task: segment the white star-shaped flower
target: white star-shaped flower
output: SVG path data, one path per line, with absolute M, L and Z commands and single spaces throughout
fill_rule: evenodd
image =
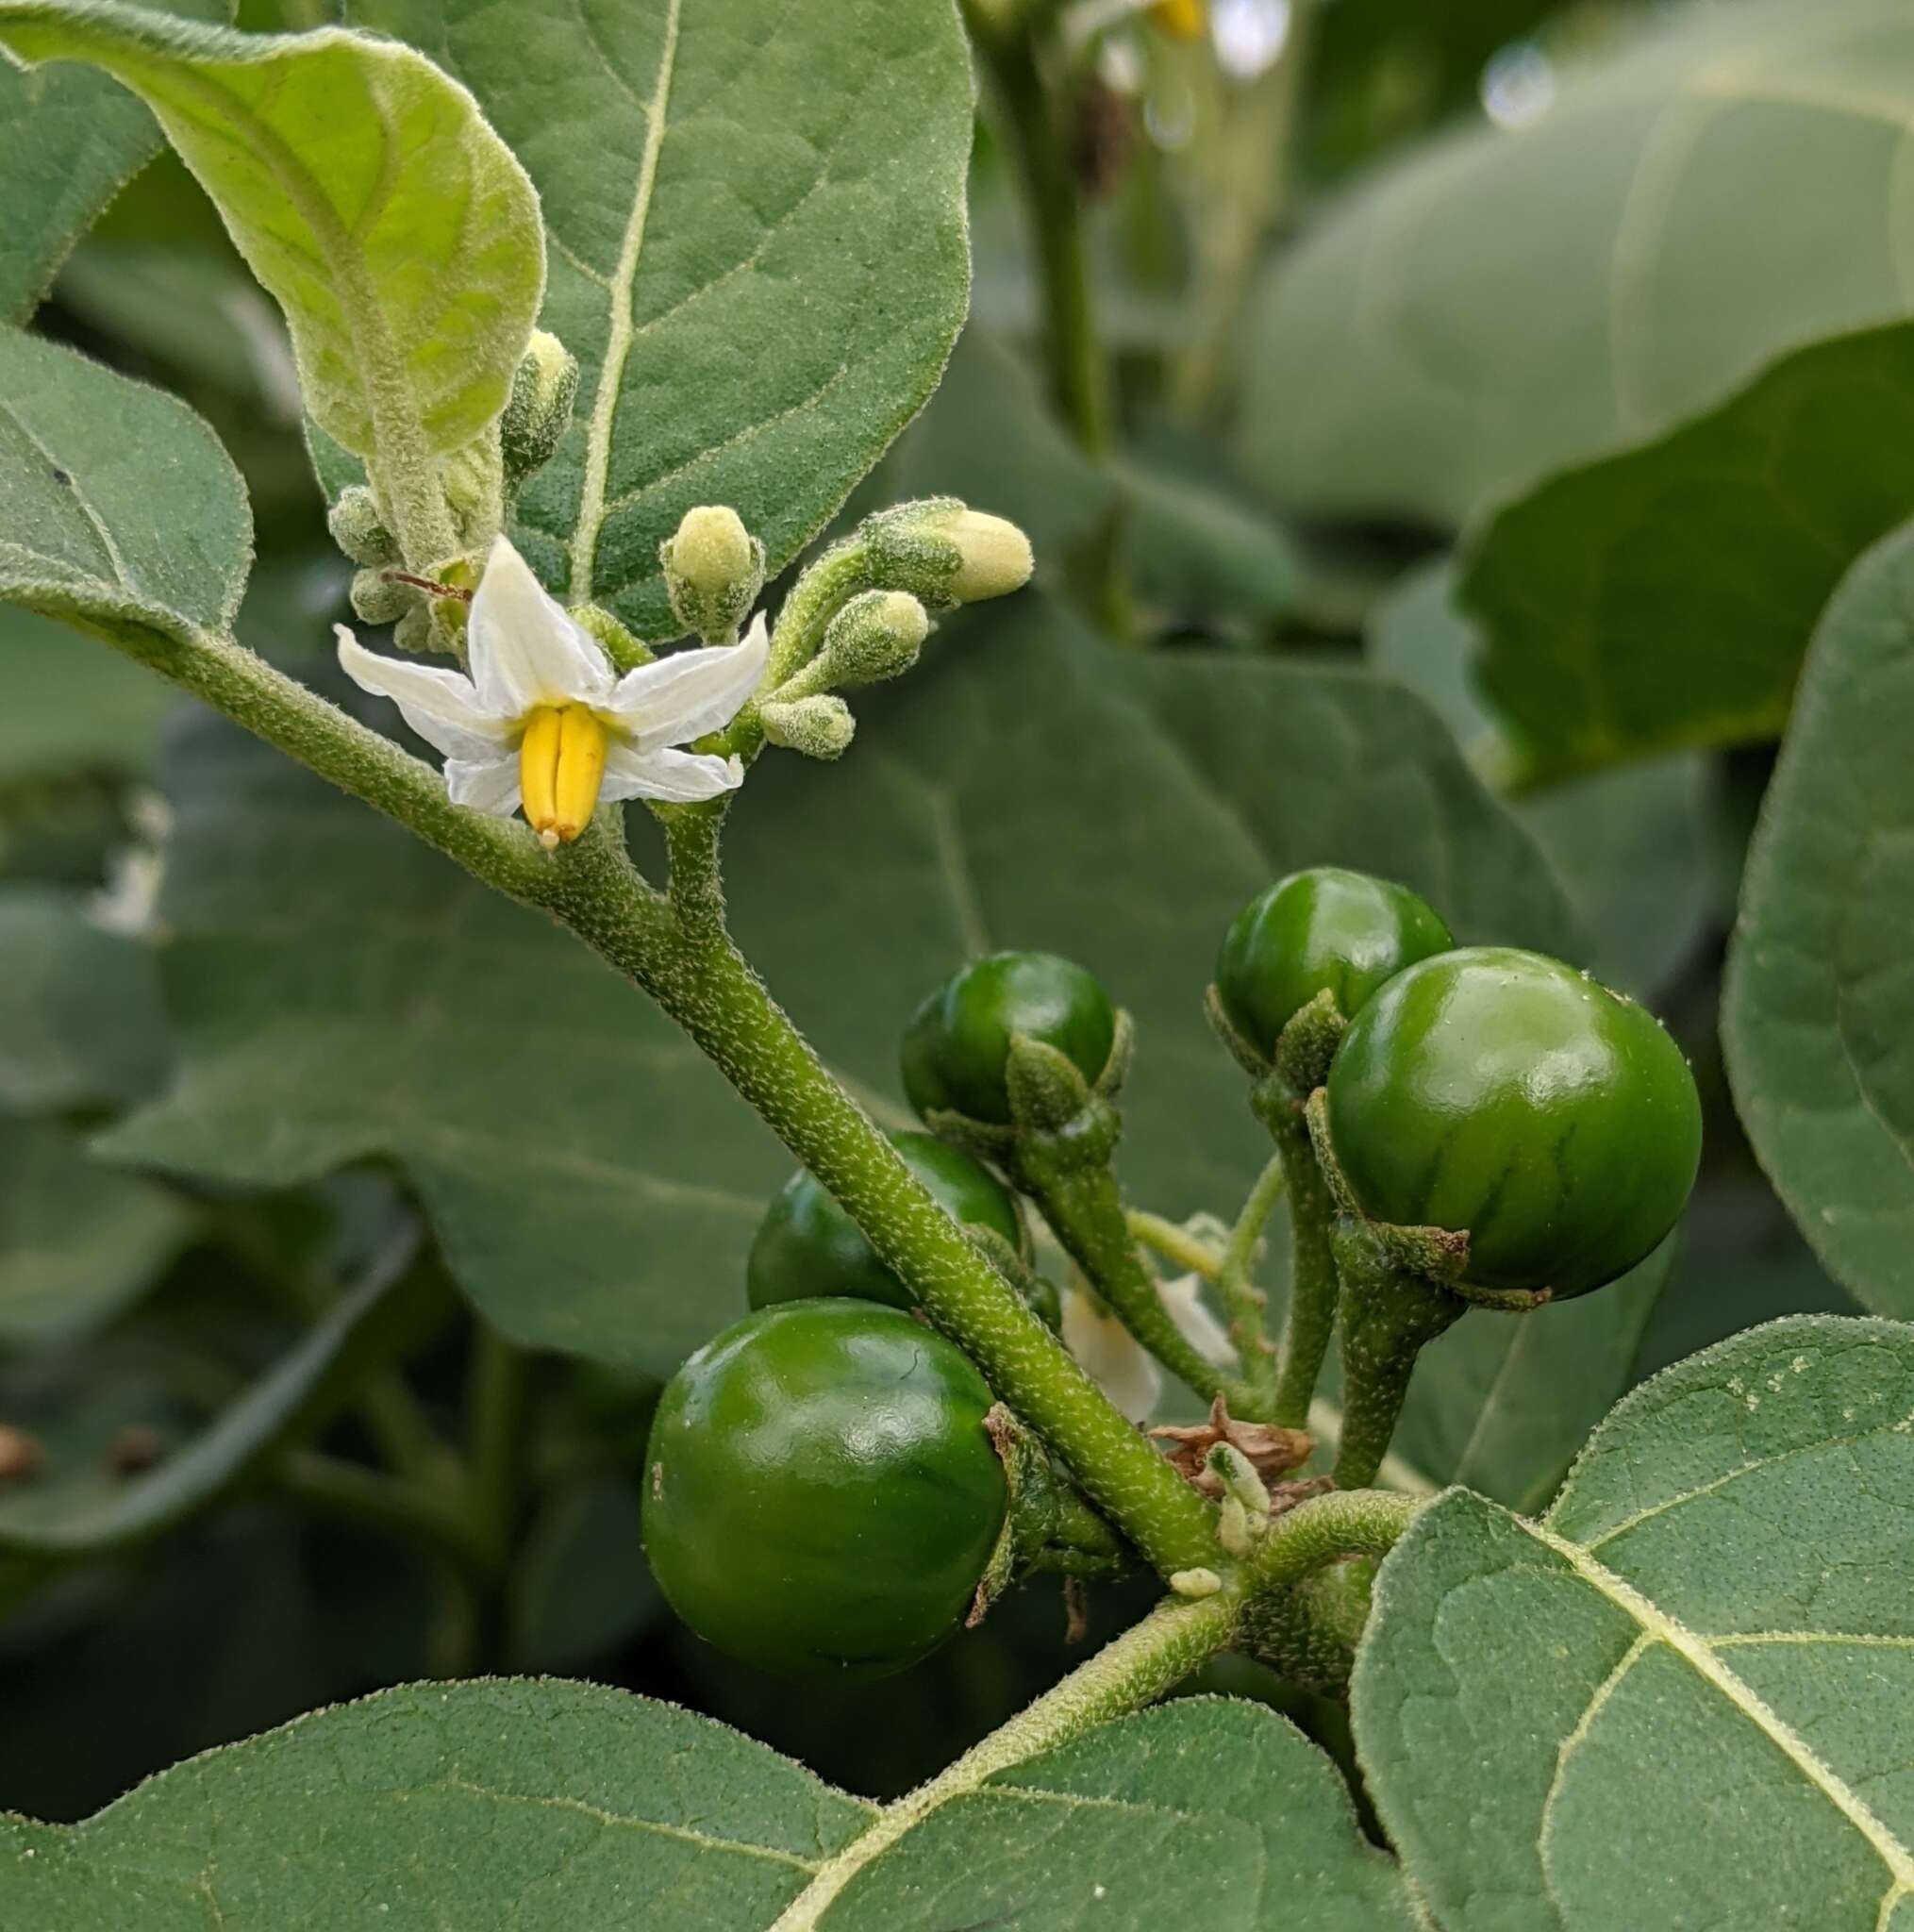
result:
M 689 803 L 719 796 L 742 782 L 741 761 L 676 749 L 728 724 L 753 693 L 763 673 L 769 645 L 762 613 L 736 645 L 687 649 L 618 675 L 599 643 L 545 591 L 510 541 L 496 538 L 470 610 L 467 637 L 470 674 L 370 653 L 344 625 L 336 626 L 341 665 L 359 688 L 395 702 L 409 727 L 442 754 L 448 792 L 455 804 L 504 817 L 521 808 L 548 849 L 579 837 L 599 801 L 635 798 Z

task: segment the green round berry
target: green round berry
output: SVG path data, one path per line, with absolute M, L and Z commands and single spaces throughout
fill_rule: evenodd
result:
M 1382 985 L 1408 965 L 1454 947 L 1449 928 L 1425 900 L 1402 886 L 1357 872 L 1324 866 L 1290 874 L 1250 901 L 1231 923 L 1220 950 L 1214 977 L 1223 1010 L 1240 1034 L 1267 1057 L 1273 1057 L 1281 1032 L 1294 1014 L 1326 990 L 1344 1019 L 1353 1018 Z
M 1094 975 L 1070 961 L 1045 953 L 1005 951 L 964 966 L 923 1003 L 907 1027 L 901 1056 L 906 1094 L 922 1116 L 944 1109 L 994 1125 L 1011 1123 L 1006 1067 L 1013 1035 L 1025 1035 L 1059 1050 L 1093 1083 L 1107 1066 L 1115 1039 L 1115 1012 L 1107 993 Z
M 774 1198 L 758 1227 L 746 1266 L 747 1295 L 754 1309 L 797 1299 L 824 1296 L 850 1297 L 909 1309 L 917 1298 L 879 1257 L 848 1214 L 807 1171 L 799 1170 Z M 945 1210 L 961 1223 L 991 1229 L 1021 1252 L 1025 1234 L 1015 1198 L 989 1170 L 965 1152 L 924 1133 L 902 1132 L 889 1136 L 907 1163 Z
M 1373 1222 L 1468 1233 L 1467 1281 L 1486 1288 L 1578 1294 L 1615 1279 L 1644 1258 L 1674 1226 L 1697 1175 L 1702 1113 L 1692 1075 L 1678 1047 L 1650 1013 L 1560 961 L 1512 948 L 1469 948 L 1425 959 L 1393 977 L 1355 1017 L 1340 1043 L 1327 1079 L 1327 1132 L 1337 1164 L 1362 1211 Z
M 905 1312 L 858 1300 L 787 1302 L 754 1313 L 690 1357 L 664 1391 L 650 1437 L 642 1535 L 655 1577 L 677 1614 L 700 1636 L 739 1659 L 787 1676 L 834 1671 L 881 1676 L 923 1657 L 962 1624 L 1007 1510 L 1007 1478 L 984 1422 L 993 1396 L 974 1367 L 955 1344 Z

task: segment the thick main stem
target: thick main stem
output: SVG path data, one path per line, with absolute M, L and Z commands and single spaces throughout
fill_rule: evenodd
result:
M 935 1201 L 870 1119 L 836 1083 L 723 932 L 695 934 L 633 869 L 613 826 L 596 823 L 575 845 L 547 857 L 526 828 L 451 806 L 440 774 L 330 706 L 229 639 L 113 622 L 58 608 L 260 737 L 408 827 L 508 896 L 546 910 L 647 992 L 694 1039 L 791 1151 L 846 1208 L 879 1254 L 912 1288 L 930 1315 L 979 1362 L 1001 1396 L 1049 1441 L 1084 1486 L 1162 1574 L 1215 1560 L 1212 1509 L 1134 1429 Z
M 931 1317 L 975 1358 L 997 1391 L 1057 1450 L 1088 1492 L 1115 1519 L 1160 1573 L 1214 1560 L 1215 1550 L 1209 1508 L 1134 1429 L 918 1182 L 890 1142 L 829 1075 L 728 940 L 659 962 L 622 958 L 618 947 L 600 949 L 646 986 L 852 1217 L 882 1257 L 909 1284 Z
M 771 1932 L 812 1932 L 856 1875 L 943 1805 L 980 1788 L 990 1777 L 1151 1703 L 1228 1644 L 1242 1611 L 1242 1599 L 1232 1591 L 1191 1604 L 1166 1603 L 919 1790 L 886 1808 L 864 1834 L 828 1862 L 772 1925 Z

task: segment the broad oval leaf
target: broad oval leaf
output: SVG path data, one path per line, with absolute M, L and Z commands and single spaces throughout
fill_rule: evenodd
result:
M 966 309 L 969 266 L 963 199 L 973 106 L 968 54 L 951 0 L 839 0 L 768 12 L 758 0 L 590 0 L 568 9 L 520 0 L 354 0 L 352 18 L 427 47 L 472 88 L 538 183 L 550 243 L 550 283 L 542 321 L 581 360 L 582 381 L 574 425 L 556 458 L 530 483 L 519 510 L 525 551 L 568 601 L 607 604 L 646 636 L 674 635 L 657 549 L 692 505 L 729 503 L 766 544 L 774 574 L 818 530 L 934 388 Z
M 1447 525 L 1563 464 L 1660 431 L 1718 401 L 1778 353 L 1832 332 L 1907 315 L 1910 306 L 1902 140 L 1914 109 L 1914 21 L 1898 0 L 1756 0 L 1756 4 L 1693 8 L 1604 73 L 1569 84 L 1538 125 L 1454 136 L 1387 173 L 1271 269 L 1251 331 L 1252 376 L 1239 443 L 1245 469 L 1281 499 L 1315 512 L 1415 514 Z
M 178 401 L 92 363 L 64 347 L 20 333 L 0 331 L 0 599 L 109 631 L 130 625 L 175 635 L 230 629 L 251 560 L 251 518 L 243 483 L 208 426 Z
M 410 1231 L 388 1244 L 357 1286 L 324 1314 L 287 1354 L 218 1413 L 204 1429 L 142 1474 L 124 1478 L 110 1469 L 109 1441 L 127 1417 L 108 1401 L 91 1405 L 92 1378 L 82 1359 L 63 1381 L 59 1364 L 32 1363 L 17 1379 L 29 1383 L 43 1373 L 50 1380 L 37 1398 L 48 1405 L 60 1439 L 44 1477 L 10 1487 L 0 1498 L 0 1557 L 56 1560 L 93 1556 L 159 1535 L 212 1504 L 362 1374 L 363 1355 L 393 1310 L 394 1292 L 416 1244 Z M 8 1389 L 9 1419 L 38 1434 L 36 1397 L 20 1386 Z
M 241 252 L 286 313 L 310 409 L 330 434 L 359 455 L 450 452 L 472 441 L 501 410 L 543 293 L 543 240 L 533 186 L 466 92 L 417 51 L 335 27 L 299 35 L 252 36 L 180 23 L 109 1 L 0 0 L 0 44 L 25 61 L 77 59 L 100 65 L 141 96 L 220 208 Z
M 99 929 L 76 892 L 21 884 L 0 891 L 0 958 L 7 968 L 0 979 L 0 1112 L 35 1113 L 122 1106 L 149 1095 L 166 1073 L 167 1046 L 157 958 L 148 945 Z M 61 639 L 61 649 L 81 654 L 88 648 Z
M 36 1932 L 89 1932 L 100 1924 L 136 1924 L 141 1932 L 198 1932 L 210 1913 L 227 1932 L 276 1932 L 293 1923 L 332 1925 L 365 1914 L 396 1932 L 456 1924 L 464 1932 L 576 1932 L 577 1927 L 642 1923 L 646 1932 L 907 1932 L 999 1923 L 1061 1932 L 1149 1932 L 1183 1913 L 1220 1932 L 1257 1932 L 1278 1920 L 1315 1932 L 1406 1932 L 1417 1923 L 1397 1868 L 1364 1840 L 1340 1776 L 1286 1720 L 1255 1704 L 1193 1699 L 1102 1726 L 948 1800 L 859 1865 L 859 1839 L 880 1814 L 768 1749 L 703 1717 L 605 1688 L 543 1679 L 407 1686 L 316 1715 L 163 1773 L 93 1818 L 69 1829 L 0 1819 L 0 1915 Z M 813 1909 L 811 1881 L 839 1879 L 846 1863 L 858 1867 L 843 1890 Z
M 147 110 L 102 75 L 67 70 L 53 74 L 21 73 L 0 63 L 0 325 L 24 324 L 38 306 L 68 252 L 124 184 L 159 151 L 163 142 Z M 182 0 L 169 7 L 161 0 L 158 9 L 208 20 L 225 18 L 224 0 Z
M 117 777 L 149 774 L 155 760 L 160 722 L 176 695 L 147 670 L 111 652 L 77 645 L 69 629 L 19 608 L 0 605 L 0 683 L 8 700 L 0 713 L 0 786 L 66 777 L 77 774 L 103 774 Z
M 875 1808 L 826 1787 L 801 1767 L 701 1716 L 585 1683 L 508 1680 L 401 1688 L 312 1716 L 165 1772 L 92 1819 L 70 1829 L 0 1819 L 0 1922 L 40 1932 L 92 1932 L 107 1924 L 154 1932 L 202 1932 L 210 1918 L 230 1932 L 268 1932 L 364 1922 L 396 1932 L 458 1925 L 461 1932 L 581 1932 L 581 1928 L 640 1923 L 650 1932 L 761 1932 L 822 1863 L 869 1824 Z
M 141 1176 L 99 1165 L 91 1160 L 78 1138 L 55 1125 L 0 1119 L 0 1351 L 44 1348 L 91 1334 L 152 1288 L 198 1224 L 198 1212 L 177 1194 Z M 0 1496 L 0 1556 L 5 1554 L 4 1496 Z M 24 1420 L 9 1405 L 9 1420 Z
M 1277 1924 L 1315 1932 L 1406 1932 L 1417 1923 L 1396 1865 L 1364 1840 L 1345 1787 L 1331 1762 L 1285 1719 L 1259 1705 L 1206 1696 L 1183 1700 L 1096 1728 L 1072 1742 L 1014 1766 L 940 1807 L 865 1865 L 819 1918 L 806 1918 L 801 1898 L 789 1919 L 791 1932 L 924 1932 L 995 1924 L 1049 1932 L 1153 1932 L 1171 1924 L 1200 1924 L 1208 1932 L 1258 1932 Z
M 1602 1424 L 1546 1518 L 1530 1523 L 1460 1490 L 1429 1507 L 1385 1564 L 1353 1685 L 1355 1726 L 1373 1796 L 1413 1883 L 1445 1932 L 1763 1932 L 1787 1924 L 1826 1932 L 1902 1932 L 1914 1919 L 1914 1806 L 1906 1773 L 1914 1686 L 1914 1533 L 1904 1499 L 1914 1491 L 1914 1328 L 1868 1319 L 1807 1316 L 1748 1331 L 1644 1384 Z
M 1688 752 L 1594 774 L 1510 801 L 1510 809 L 1540 844 L 1596 945 L 1593 954 L 1579 961 L 1610 985 L 1645 1000 L 1669 984 L 1693 953 L 1718 907 L 1711 903 L 1707 811 L 1710 773 L 1702 756 Z M 1491 774 L 1507 768 L 1508 747 L 1474 688 L 1472 669 L 1480 633 L 1454 605 L 1456 566 L 1444 558 L 1409 574 L 1372 610 L 1365 631 L 1368 662 L 1426 697 L 1455 731 L 1478 769 Z
M 1723 1037 L 1739 1112 L 1764 1167 L 1816 1255 L 1868 1307 L 1895 1316 L 1914 1316 L 1914 862 L 1907 835 L 1914 810 L 1914 532 L 1904 531 L 1871 551 L 1845 580 L 1823 618 L 1749 858 L 1724 1000 Z
M 1174 1214 L 1232 1208 L 1268 1155 L 1238 1072 L 1210 1036 L 1200 1008 L 1220 933 L 1241 904 L 1284 870 L 1323 858 L 1391 873 L 1433 896 L 1463 932 L 1573 952 L 1573 926 L 1540 855 L 1476 784 L 1435 718 L 1412 696 L 1351 675 L 1219 657 L 1132 666 L 1035 602 L 949 630 L 913 676 L 860 701 L 861 736 L 838 767 L 769 757 L 751 775 L 727 829 L 728 893 L 742 945 L 824 1054 L 896 1125 L 896 1041 L 918 999 L 970 952 L 1018 944 L 1072 953 L 1103 973 L 1141 1028 L 1122 1167 L 1140 1203 Z M 169 780 L 178 815 L 162 912 L 177 936 L 164 962 L 182 1046 L 175 1087 L 107 1138 L 115 1157 L 254 1185 L 285 1185 L 379 1152 L 406 1161 L 461 1281 L 492 1319 L 522 1339 L 663 1372 L 741 1310 L 744 1248 L 790 1159 L 683 1038 L 578 945 L 275 756 L 215 725 L 194 733 Z
M 1549 780 L 1679 748 L 1759 742 L 1780 734 L 1815 619 L 1849 564 L 1914 506 L 1914 325 L 1899 325 L 1820 342 L 1789 356 L 1714 412 L 1652 443 L 1558 475 L 1498 513 L 1469 549 L 1458 594 L 1484 632 L 1480 681 L 1509 730 L 1525 776 Z

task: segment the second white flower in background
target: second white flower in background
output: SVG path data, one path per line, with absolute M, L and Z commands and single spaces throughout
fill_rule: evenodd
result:
M 677 749 L 728 724 L 750 698 L 764 673 L 768 645 L 762 612 L 736 645 L 686 649 L 618 675 L 600 644 L 544 591 L 513 545 L 502 536 L 495 541 L 472 605 L 467 635 L 470 674 L 373 654 L 343 625 L 336 626 L 341 665 L 359 688 L 395 702 L 408 725 L 444 756 L 447 791 L 455 804 L 504 817 L 520 809 L 548 848 L 577 839 L 599 802 L 639 798 L 689 804 L 736 789 L 744 775 L 741 761 Z

